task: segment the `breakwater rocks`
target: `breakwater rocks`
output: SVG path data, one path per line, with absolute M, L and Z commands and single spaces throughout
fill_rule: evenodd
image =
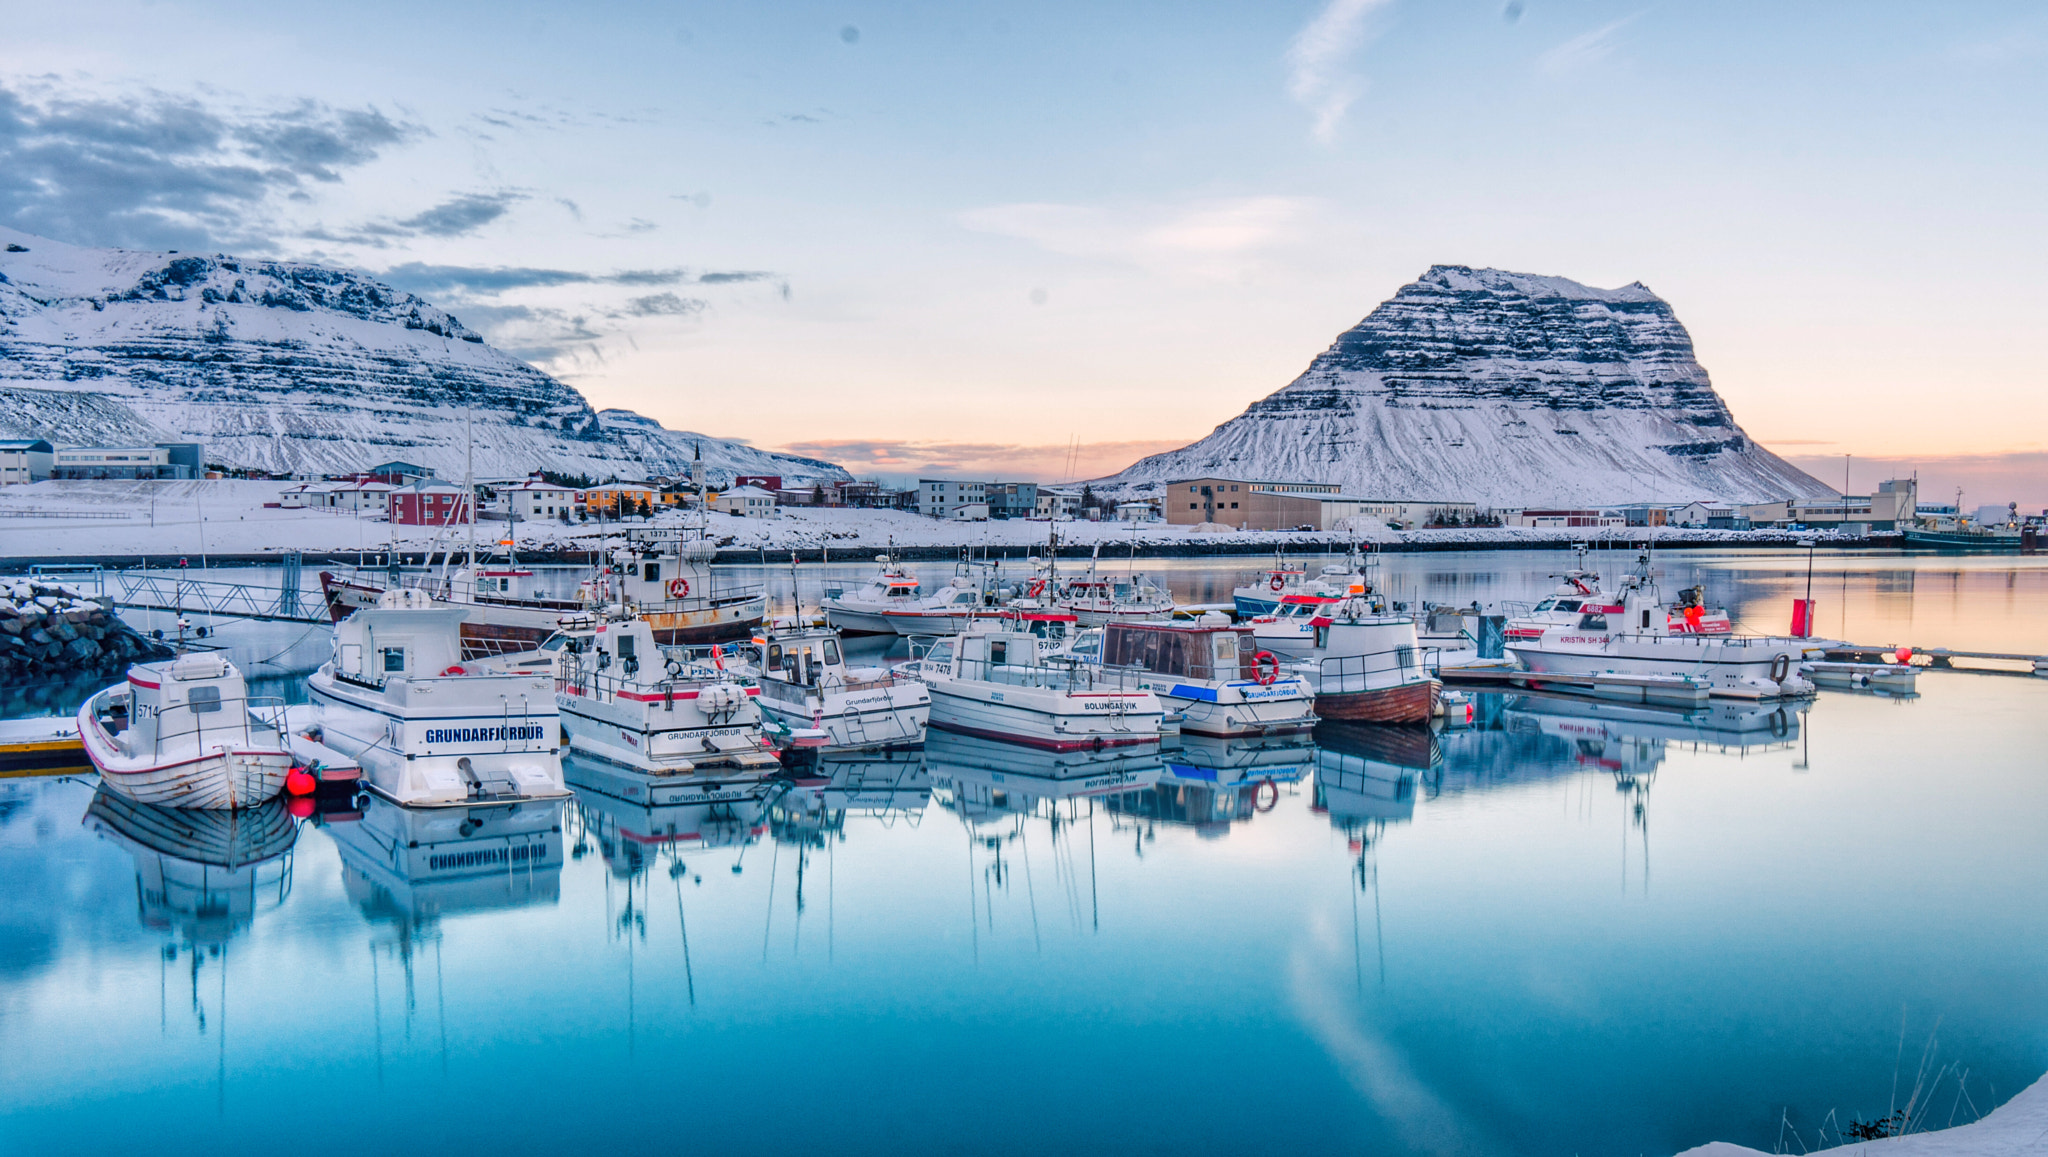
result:
M 0 680 L 12 682 L 28 678 L 57 676 L 73 672 L 121 670 L 134 661 L 170 657 L 172 650 L 137 633 L 117 616 L 109 599 L 88 597 L 60 584 L 19 581 L 0 589 Z

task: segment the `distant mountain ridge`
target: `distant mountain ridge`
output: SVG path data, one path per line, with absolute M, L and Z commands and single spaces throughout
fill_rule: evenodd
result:
M 798 484 L 849 476 L 834 464 L 764 451 L 729 440 L 669 431 L 629 410 L 596 411 L 576 389 L 490 346 L 445 310 L 358 273 L 299 263 L 73 246 L 0 227 L 0 436 L 41 436 L 61 445 L 202 440 L 210 461 L 277 472 L 338 473 L 390 460 L 408 460 L 459 477 L 470 454 L 478 477 L 515 476 L 537 468 L 597 476 L 666 472 L 686 465 L 700 449 L 708 481 L 724 486 L 736 473 L 776 473 Z
M 1740 428 L 1695 357 L 1689 335 L 1669 304 L 1638 282 L 1616 289 L 1593 289 L 1570 279 L 1440 264 L 1400 290 L 1316 357 L 1299 377 L 1188 447 L 1148 457 L 1106 481 L 1145 491 L 1172 479 L 1214 475 L 1259 480 L 1334 482 L 1361 496 L 1413 500 L 1470 500 L 1495 509 L 1710 500 L 1742 502 L 1833 495 L 1834 490 L 1757 445 Z

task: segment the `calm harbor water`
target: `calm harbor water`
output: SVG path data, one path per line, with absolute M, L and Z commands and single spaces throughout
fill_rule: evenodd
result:
M 770 800 L 654 810 L 583 789 L 565 804 L 423 815 L 376 803 L 307 820 L 258 816 L 232 834 L 245 867 L 209 865 L 225 834 L 198 824 L 177 832 L 96 799 L 91 780 L 0 782 L 0 1145 L 10 1152 L 539 1152 L 601 1148 L 709 1151 L 1667 1153 L 1717 1138 L 1796 1152 L 1834 1121 L 1881 1117 L 1925 1069 L 1936 1125 L 1985 1112 L 2048 1070 L 2047 776 L 2048 680 L 1929 672 L 1913 700 L 1834 692 L 1787 712 L 1723 709 L 1692 717 L 1562 699 L 1481 696 L 1474 727 L 1434 735 L 1352 728 L 1258 748 L 1196 743 L 1162 757 L 1066 764 L 948 736 L 920 755 L 825 765 Z M 2048 570 L 2035 561 L 1820 557 L 1814 582 L 1824 630 L 1858 640 L 2048 653 Z M 1524 553 L 1391 557 L 1386 578 L 1398 596 L 1460 602 L 1537 596 L 1566 559 Z M 1752 629 L 1780 629 L 1806 583 L 1805 558 L 1684 554 L 1660 559 L 1667 587 L 1698 582 Z M 243 622 L 219 633 L 245 667 L 265 658 L 280 690 L 325 656 L 324 631 Z M 1146 563 L 1187 601 L 1223 601 L 1245 563 Z

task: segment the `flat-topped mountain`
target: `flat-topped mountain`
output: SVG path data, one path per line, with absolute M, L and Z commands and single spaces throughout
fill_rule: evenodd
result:
M 471 447 L 478 477 L 509 476 L 540 468 L 604 477 L 678 468 L 700 448 L 709 480 L 724 485 L 733 473 L 780 473 L 798 482 L 847 476 L 831 463 L 774 454 L 731 441 L 669 431 L 627 410 L 600 415 L 576 389 L 489 345 L 445 310 L 358 273 L 299 263 L 72 246 L 0 227 L 0 436 L 38 436 L 63 445 L 202 440 L 209 461 L 281 472 L 343 472 L 390 460 L 413 461 L 459 478 Z
M 1359 495 L 1400 499 L 1472 500 L 1496 508 L 1597 505 L 1641 501 L 1761 501 L 1790 496 L 1823 496 L 1835 491 L 1750 441 L 1714 389 L 1671 305 L 1639 283 L 1615 289 L 1596 289 L 1562 278 L 1440 265 L 1397 292 L 1315 358 L 1300 376 L 1188 447 L 1145 458 L 1112 480 L 1140 486 L 1205 474 L 1259 480 L 1334 482 Z

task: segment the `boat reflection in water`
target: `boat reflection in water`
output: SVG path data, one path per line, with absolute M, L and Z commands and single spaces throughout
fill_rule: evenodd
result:
M 615 878 L 629 880 L 645 875 L 658 861 L 667 860 L 671 875 L 679 879 L 687 872 L 679 856 L 684 851 L 748 846 L 764 834 L 766 809 L 788 786 L 779 780 L 708 781 L 696 776 L 647 776 L 573 753 L 564 759 L 565 776 L 574 793 L 580 827 L 573 854 L 582 857 L 593 843 Z
M 1507 731 L 1538 735 L 1570 745 L 1577 764 L 1619 772 L 1654 772 L 1674 744 L 1685 750 L 1739 754 L 1791 748 L 1800 735 L 1798 704 L 1714 701 L 1704 709 L 1689 711 L 1588 700 L 1567 695 L 1507 695 L 1502 703 L 1501 726 Z
M 1432 782 L 1440 774 L 1443 758 L 1436 736 L 1425 728 L 1351 723 L 1324 723 L 1316 729 L 1315 779 L 1312 810 L 1328 816 L 1332 825 L 1351 835 L 1354 851 L 1373 840 L 1389 822 L 1405 822 L 1413 817 L 1418 782 Z
M 1076 803 L 1150 790 L 1165 771 L 1157 748 L 1115 748 L 1061 752 L 934 730 L 925 750 L 936 798 L 971 828 L 1021 817 L 1043 816 L 1058 824 L 1077 815 Z
M 83 822 L 96 833 L 123 848 L 135 861 L 138 913 L 145 926 L 176 933 L 192 946 L 219 946 L 249 926 L 258 912 L 277 907 L 288 896 L 291 885 L 291 854 L 299 826 L 280 799 L 237 811 L 159 807 L 140 803 L 100 787 L 90 803 Z
M 407 808 L 363 792 L 361 818 L 327 822 L 326 829 L 339 848 L 345 892 L 372 920 L 418 927 L 449 913 L 513 908 L 558 902 L 563 861 L 562 821 L 567 800 L 557 798 L 473 807 Z
M 1227 739 L 1183 734 L 1177 744 L 1162 751 L 1163 769 L 1159 781 L 1148 791 L 1115 797 L 1107 803 L 1110 811 L 1138 818 L 1192 826 L 1204 837 L 1222 836 L 1233 824 L 1273 810 L 1286 790 L 1282 786 L 1299 783 L 1309 775 L 1316 758 L 1316 748 L 1308 733 Z
M 829 754 L 818 757 L 812 765 L 791 768 L 788 776 L 789 788 L 775 803 L 770 812 L 771 828 L 776 841 L 813 847 L 823 846 L 830 835 L 842 833 L 847 815 L 868 815 L 888 824 L 900 819 L 915 825 L 932 796 L 932 780 L 922 750 L 899 750 L 888 752 Z

